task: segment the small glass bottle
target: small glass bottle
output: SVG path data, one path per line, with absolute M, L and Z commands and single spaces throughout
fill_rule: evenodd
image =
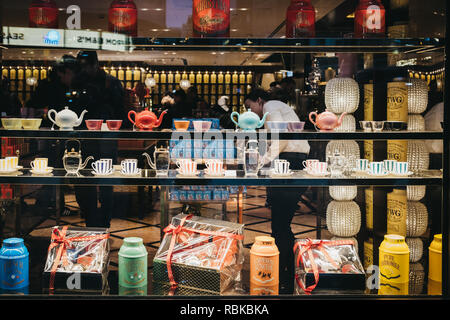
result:
M 55 0 L 33 0 L 29 8 L 29 27 L 40 28 L 58 28 L 58 9 Z
M 355 38 L 368 38 L 385 37 L 385 9 L 380 0 L 360 0 L 355 12 L 355 25 L 354 30 L 355 34 Z
M 137 8 L 133 0 L 114 0 L 111 4 L 109 11 L 109 32 L 120 33 L 125 34 L 132 37 L 137 37 L 137 25 L 138 17 Z
M 287 10 L 286 21 L 286 38 L 296 38 L 315 37 L 315 9 L 311 4 L 310 0 L 291 0 L 291 3 Z

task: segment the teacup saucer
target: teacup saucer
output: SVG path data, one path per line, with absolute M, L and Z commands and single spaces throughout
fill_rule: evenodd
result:
M 9 174 L 14 173 L 18 171 L 18 169 L 10 169 L 8 170 L 0 170 L 0 174 Z
M 114 172 L 112 169 L 110 172 L 106 173 L 102 174 L 104 173 L 98 173 L 94 171 L 91 171 L 92 174 L 96 176 L 108 176 L 114 173 Z
M 177 169 L 178 175 L 177 173 L 177 177 L 184 178 L 196 178 L 199 173 L 199 171 L 198 171 L 194 173 L 188 174 L 184 174 L 180 173 Z
M 126 176 L 132 176 L 141 175 L 141 171 L 142 173 L 141 169 L 139 169 L 134 173 L 126 173 L 122 171 L 120 171 L 120 174 Z
M 0 175 L 19 175 L 23 174 L 23 172 L 16 169 L 12 169 L 11 171 L 0 171 Z
M 206 177 L 212 177 L 216 178 L 219 177 L 223 177 L 225 173 L 225 171 L 223 171 L 223 172 L 219 174 L 211 173 L 209 171 L 205 170 L 204 173 Z
M 386 176 L 390 174 L 386 172 L 384 172 L 380 174 L 374 174 L 369 171 L 366 171 L 367 174 L 371 176 L 378 177 Z
M 46 171 L 37 171 L 33 169 L 32 169 L 29 171 L 33 174 L 39 175 L 43 175 L 52 173 L 53 169 L 54 168 L 48 167 Z
M 408 172 L 403 174 L 395 173 L 390 173 L 391 175 L 396 176 L 409 176 L 413 174 L 414 173 L 410 171 Z
M 273 177 L 287 177 L 292 176 L 294 172 L 292 170 L 288 170 L 290 171 L 286 173 L 278 173 L 273 170 L 270 171 L 270 176 Z
M 317 177 L 325 177 L 330 175 L 330 172 L 322 173 L 315 173 L 308 171 L 307 173 L 312 176 Z

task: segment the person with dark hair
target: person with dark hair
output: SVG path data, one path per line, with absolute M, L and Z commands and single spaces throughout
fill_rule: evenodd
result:
M 80 51 L 77 57 L 77 60 L 80 66 L 80 71 L 74 79 L 73 84 L 73 89 L 78 93 L 74 99 L 74 111 L 79 115 L 85 108 L 88 112 L 84 118 L 88 119 L 117 120 L 126 121 L 126 117 L 124 105 L 124 90 L 120 81 L 116 78 L 108 74 L 99 67 L 99 63 L 96 51 Z M 109 228 L 112 213 L 114 209 L 113 202 L 113 186 L 105 186 L 99 187 L 99 193 L 96 186 L 76 186 L 75 189 L 76 198 L 80 208 L 85 217 L 87 227 L 100 227 Z M 83 140 L 82 145 L 83 155 L 91 155 L 96 160 L 107 158 L 113 160 L 113 164 L 117 162 L 118 150 L 117 140 Z M 101 204 L 101 208 L 96 207 L 98 199 Z
M 269 93 L 270 100 L 276 100 L 281 101 L 286 104 L 289 103 L 290 97 L 289 93 L 286 90 L 279 87 L 274 87 Z
M 284 77 L 280 82 L 280 87 L 287 93 L 289 102 L 294 102 L 295 100 L 295 90 L 297 85 L 293 77 Z
M 293 249 L 295 237 L 291 229 L 291 222 L 298 207 L 301 196 L 306 190 L 306 188 L 274 188 L 267 188 L 267 199 L 271 206 L 271 221 L 272 235 L 275 239 L 280 253 L 280 293 L 292 293 L 294 284 L 294 258 Z M 267 112 L 269 113 L 265 121 L 300 121 L 293 109 L 286 104 L 278 100 L 271 100 L 269 94 L 265 91 L 261 89 L 254 89 L 245 99 L 245 106 L 261 117 Z M 266 165 L 270 163 L 277 158 L 289 161 L 291 170 L 299 170 L 303 169 L 302 162 L 307 159 L 310 149 L 309 142 L 298 140 L 282 141 L 273 141 L 268 152 L 263 156 L 263 160 Z

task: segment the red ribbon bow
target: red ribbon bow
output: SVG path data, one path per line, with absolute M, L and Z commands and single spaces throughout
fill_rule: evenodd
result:
M 52 266 L 50 278 L 49 291 L 50 294 L 53 294 L 54 288 L 54 283 L 56 272 L 62 259 L 63 266 L 68 266 L 67 249 L 72 246 L 72 242 L 77 242 L 97 240 L 108 239 L 109 237 L 109 233 L 107 234 L 79 237 L 66 238 L 68 226 L 64 226 L 61 231 L 57 227 L 53 230 L 51 238 L 51 243 L 48 249 L 48 251 L 52 250 L 53 248 L 58 247 L 58 250 Z
M 313 255 L 312 249 L 316 248 L 322 252 L 327 259 L 335 268 L 339 267 L 337 264 L 330 256 L 323 246 L 325 243 L 327 246 L 348 245 L 352 245 L 354 244 L 352 240 L 328 241 L 307 239 L 306 243 L 301 241 L 296 242 L 293 249 L 295 254 L 296 249 L 299 248 L 299 252 L 296 261 L 296 266 L 299 267 L 301 262 L 303 265 L 303 254 L 306 252 L 312 267 L 314 276 L 315 282 L 314 284 L 306 288 L 305 287 L 304 281 L 301 280 L 296 272 L 295 277 L 297 283 L 302 289 L 306 294 L 310 294 L 316 287 L 318 283 L 319 279 L 319 271 Z
M 186 220 L 190 219 L 194 216 L 192 214 L 186 216 L 181 220 L 179 225 L 176 227 L 171 224 L 163 230 L 166 235 L 172 235 L 170 245 L 167 254 L 166 263 L 168 272 L 168 276 L 171 286 L 170 290 L 169 295 L 173 295 L 178 284 L 175 280 L 173 275 L 172 268 L 172 261 L 173 251 L 179 234 L 184 231 L 192 232 L 209 235 L 230 238 L 238 240 L 243 240 L 243 235 L 234 234 L 223 232 L 199 230 L 187 227 L 184 226 Z

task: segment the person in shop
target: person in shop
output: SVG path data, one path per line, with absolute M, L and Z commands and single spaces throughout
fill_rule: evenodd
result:
M 280 81 L 279 86 L 282 89 L 286 92 L 288 96 L 288 101 L 285 103 L 291 102 L 295 102 L 296 95 L 295 94 L 295 90 L 297 85 L 293 77 L 285 77 Z
M 163 103 L 166 99 L 163 98 L 161 111 L 168 110 L 162 121 L 161 128 L 171 129 L 173 126 L 173 119 L 188 118 L 192 117 L 192 105 L 188 103 L 187 98 L 187 93 L 183 90 L 176 90 L 172 95 L 174 97 L 167 100 L 172 102 L 170 103 Z
M 98 57 L 96 51 L 88 51 L 79 51 L 77 59 L 80 69 L 79 73 L 74 77 L 72 85 L 73 90 L 78 93 L 74 99 L 74 111 L 78 114 L 85 110 L 89 111 L 85 114 L 85 119 L 120 120 L 126 121 L 126 115 L 124 105 L 124 90 L 120 81 L 116 78 L 108 74 L 99 67 Z M 114 210 L 113 199 L 113 186 L 100 186 L 98 192 L 96 186 L 76 186 L 75 191 L 76 199 L 81 211 L 85 218 L 87 227 L 100 227 L 109 228 L 112 215 Z M 118 153 L 118 146 L 116 140 L 84 140 L 82 143 L 82 152 L 85 157 L 92 155 L 95 160 L 104 159 L 113 159 L 113 164 L 116 164 Z M 96 207 L 99 199 L 101 207 Z
M 53 66 L 46 79 L 40 80 L 35 90 L 25 105 L 28 109 L 33 110 L 34 117 L 42 117 L 42 127 L 52 127 L 53 123 L 48 119 L 47 115 L 48 109 L 53 109 L 59 112 L 67 106 L 72 109 L 71 91 L 72 81 L 78 70 L 78 64 L 76 58 L 70 55 L 63 55 Z M 49 166 L 56 168 L 62 168 L 62 158 L 64 150 L 64 146 L 60 141 L 54 140 L 40 140 L 39 144 L 42 151 L 41 156 L 48 158 Z M 36 195 L 36 200 L 35 207 L 40 212 L 54 213 L 55 196 L 56 192 L 54 187 L 43 187 Z M 76 211 L 65 205 L 64 197 L 60 197 L 60 207 L 64 208 L 61 215 L 65 216 L 77 214 Z
M 22 104 L 20 100 L 17 95 L 9 90 L 10 82 L 8 78 L 4 77 L 1 79 L 0 92 L 0 113 L 1 117 L 21 117 L 21 112 Z
M 267 197 L 271 207 L 271 221 L 272 235 L 275 239 L 277 245 L 280 252 L 280 293 L 291 294 L 294 288 L 294 258 L 293 249 L 295 237 L 291 228 L 291 223 L 302 195 L 308 188 L 274 188 L 267 188 Z M 269 93 L 258 88 L 251 91 L 245 98 L 245 106 L 261 117 L 267 112 L 269 113 L 265 121 L 300 121 L 296 113 L 285 103 L 281 101 L 271 99 Z M 302 162 L 307 159 L 310 151 L 310 147 L 308 141 L 298 140 L 291 140 L 273 142 L 268 151 L 263 157 L 264 165 L 269 166 L 274 159 L 283 159 L 289 161 L 291 170 L 299 170 L 303 169 Z
M 230 98 L 227 96 L 221 96 L 218 100 L 217 104 L 213 105 L 210 112 L 210 116 L 213 118 L 217 118 L 220 122 L 220 126 L 225 129 L 234 129 L 236 125 L 232 122 L 231 118 L 232 108 L 229 106 L 230 102 Z

